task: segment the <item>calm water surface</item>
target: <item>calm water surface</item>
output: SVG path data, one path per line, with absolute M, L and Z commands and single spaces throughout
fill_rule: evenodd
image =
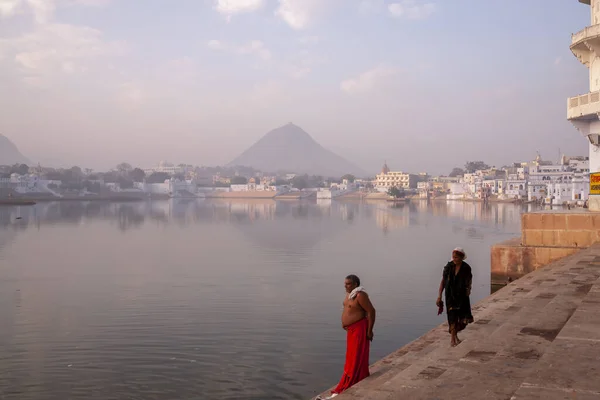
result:
M 344 277 L 352 272 L 360 276 L 378 311 L 371 361 L 379 359 L 444 321 L 434 304 L 442 269 L 454 247 L 464 246 L 474 273 L 473 301 L 478 301 L 490 293 L 490 245 L 519 234 L 521 206 L 451 202 L 428 205 L 422 202 L 391 209 L 387 204 L 334 203 L 168 201 L 136 204 L 64 203 L 40 204 L 34 207 L 0 207 L 0 399 L 304 399 L 335 384 L 342 374 L 346 336 L 340 325 Z

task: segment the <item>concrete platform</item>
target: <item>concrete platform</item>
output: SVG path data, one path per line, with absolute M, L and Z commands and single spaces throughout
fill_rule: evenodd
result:
M 373 365 L 371 369 L 372 376 L 335 398 L 339 400 L 365 399 L 372 400 L 409 399 L 414 400 L 451 400 L 467 398 L 492 400 L 575 399 L 583 400 L 600 399 L 600 245 L 596 245 L 541 268 L 514 282 L 474 306 L 475 322 L 458 336 L 464 341 L 455 348 L 451 348 L 447 325 L 442 325 Z

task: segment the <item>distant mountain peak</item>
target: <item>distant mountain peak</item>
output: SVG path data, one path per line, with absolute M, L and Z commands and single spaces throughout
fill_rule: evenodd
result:
M 321 146 L 314 138 L 300 127 L 291 122 L 279 127 L 268 132 L 252 146 L 229 164 L 231 166 L 243 166 L 252 167 L 267 172 L 287 171 L 301 174 L 305 173 L 313 175 L 340 176 L 349 173 L 361 176 L 365 174 L 359 168 L 346 160 Z
M 0 165 L 28 164 L 31 162 L 24 156 L 20 152 L 15 144 L 7 137 L 1 134 L 0 135 Z

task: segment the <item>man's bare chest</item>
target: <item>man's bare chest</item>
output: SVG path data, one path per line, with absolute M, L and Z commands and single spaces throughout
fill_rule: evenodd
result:
M 345 299 L 343 305 L 344 305 L 344 309 L 348 312 L 359 312 L 363 311 L 363 309 L 360 305 L 357 299 Z

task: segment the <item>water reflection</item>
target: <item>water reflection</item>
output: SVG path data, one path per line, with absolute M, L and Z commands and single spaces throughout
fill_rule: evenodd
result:
M 45 224 L 80 224 L 92 219 L 114 220 L 120 230 L 140 228 L 145 222 L 186 225 L 196 223 L 225 222 L 237 224 L 253 223 L 260 220 L 291 217 L 295 219 L 321 219 L 325 217 L 336 217 L 351 224 L 357 216 L 368 219 L 374 218 L 378 227 L 384 232 L 394 229 L 400 229 L 423 222 L 418 219 L 418 214 L 426 214 L 447 218 L 455 218 L 465 221 L 477 221 L 490 222 L 495 225 L 514 224 L 520 222 L 520 213 L 535 210 L 533 205 L 516 206 L 509 204 L 492 205 L 473 202 L 436 202 L 416 201 L 406 204 L 391 204 L 379 201 L 368 202 L 333 202 L 329 200 L 319 200 L 315 208 L 312 203 L 296 202 L 280 202 L 269 200 L 247 201 L 242 200 L 225 201 L 170 200 L 172 201 L 127 203 L 83 202 L 59 202 L 41 203 L 34 206 L 0 206 L 0 228 L 10 228 L 21 230 L 34 226 L 40 228 Z
M 505 204 L 413 202 L 395 206 L 379 202 L 176 201 L 121 203 L 68 202 L 42 203 L 32 207 L 0 207 L 0 320 L 3 328 L 0 332 L 0 398 L 36 399 L 193 399 L 303 399 L 339 380 L 344 354 L 344 335 L 338 324 L 344 276 L 351 272 L 360 275 L 378 309 L 377 337 L 372 350 L 373 360 L 386 355 L 441 322 L 432 302 L 449 249 L 462 244 L 475 271 L 473 294 L 474 302 L 490 294 L 489 247 L 494 243 L 519 233 L 521 207 Z

